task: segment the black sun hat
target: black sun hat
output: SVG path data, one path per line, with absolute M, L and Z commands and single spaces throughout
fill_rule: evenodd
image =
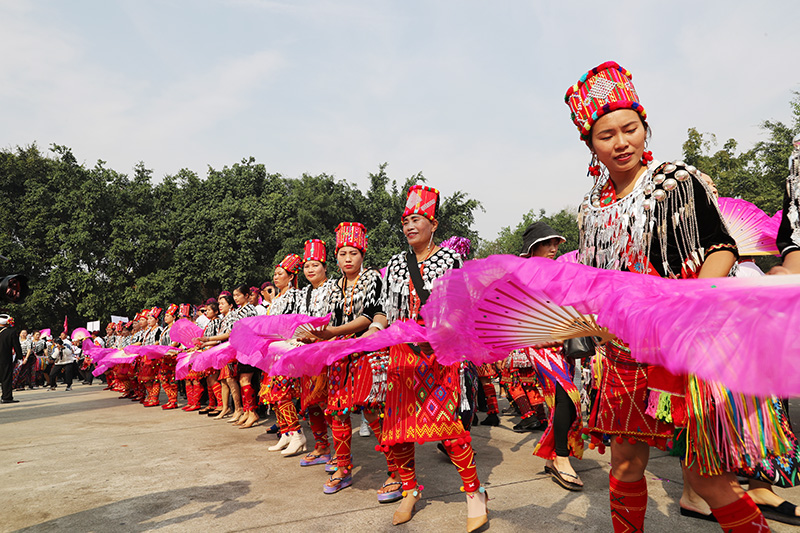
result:
M 541 220 L 528 226 L 523 235 L 523 249 L 519 256 L 525 257 L 529 255 L 536 244 L 555 238 L 560 239 L 560 244 L 567 240 L 559 234 L 547 224 Z

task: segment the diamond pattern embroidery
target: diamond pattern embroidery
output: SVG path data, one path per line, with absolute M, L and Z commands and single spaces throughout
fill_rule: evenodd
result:
M 591 98 L 605 101 L 615 88 L 616 87 L 616 83 L 605 78 L 597 77 L 595 82 L 587 94 Z

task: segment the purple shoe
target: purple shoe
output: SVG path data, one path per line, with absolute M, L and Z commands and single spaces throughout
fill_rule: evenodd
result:
M 349 487 L 352 483 L 352 475 L 348 474 L 343 478 L 335 478 L 340 480 L 334 487 L 331 487 L 326 484 L 323 486 L 323 490 L 324 494 L 333 494 L 345 488 Z M 330 480 L 332 481 L 336 479 L 331 476 Z
M 379 503 L 392 503 L 400 500 L 403 498 L 402 493 L 402 483 L 398 481 L 392 481 L 394 482 L 385 483 L 382 488 L 385 488 L 396 485 L 398 489 L 390 492 L 380 493 L 377 494 L 377 498 Z
M 329 460 L 330 461 L 326 462 L 325 468 L 325 472 L 329 474 L 332 474 L 336 472 L 338 467 L 336 463 Z
M 330 460 L 331 456 L 330 454 L 315 454 L 311 453 L 313 454 L 309 454 L 301 460 L 300 465 L 301 467 L 310 466 L 321 464 L 326 464 Z M 307 457 L 311 457 L 314 458 L 308 461 Z

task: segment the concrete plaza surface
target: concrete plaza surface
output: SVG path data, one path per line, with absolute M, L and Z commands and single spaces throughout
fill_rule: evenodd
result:
M 0 531 L 47 532 L 231 531 L 332 532 L 345 531 L 452 532 L 465 531 L 466 509 L 458 475 L 432 443 L 416 447 L 419 482 L 425 486 L 423 503 L 409 523 L 393 528 L 390 521 L 397 504 L 378 505 L 375 491 L 385 479 L 385 463 L 374 449 L 375 439 L 353 436 L 354 485 L 332 496 L 321 492 L 326 477 L 321 466 L 300 468 L 298 457 L 286 458 L 265 449 L 277 440 L 260 426 L 242 431 L 227 423 L 179 410 L 165 411 L 118 399 L 118 393 L 101 390 L 103 385 L 75 385 L 72 392 L 39 390 L 15 393 L 21 403 L 0 405 L 0 499 L 3 503 Z M 542 473 L 544 461 L 530 454 L 540 432 L 520 434 L 510 431 L 515 419 L 504 416 L 500 427 L 475 426 L 473 433 L 479 476 L 490 494 L 490 532 L 605 532 L 611 530 L 608 499 L 608 456 L 587 450 L 584 460 L 573 462 L 587 488 L 578 494 L 563 490 Z M 716 524 L 680 517 L 677 503 L 682 487 L 678 461 L 654 449 L 648 467 L 649 501 L 646 526 L 648 532 L 721 531 Z M 789 501 L 800 502 L 800 488 L 776 491 Z M 792 526 L 770 522 L 775 532 L 800 531 Z M 798 401 L 793 401 L 792 416 L 798 421 Z

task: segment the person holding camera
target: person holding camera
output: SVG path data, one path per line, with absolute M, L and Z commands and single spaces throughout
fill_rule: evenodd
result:
M 50 390 L 55 390 L 57 387 L 57 379 L 62 372 L 64 373 L 64 381 L 66 385 L 66 391 L 72 391 L 72 386 L 75 358 L 74 354 L 70 346 L 65 343 L 61 338 L 54 339 L 54 348 L 50 355 L 53 362 L 53 366 L 50 372 Z

